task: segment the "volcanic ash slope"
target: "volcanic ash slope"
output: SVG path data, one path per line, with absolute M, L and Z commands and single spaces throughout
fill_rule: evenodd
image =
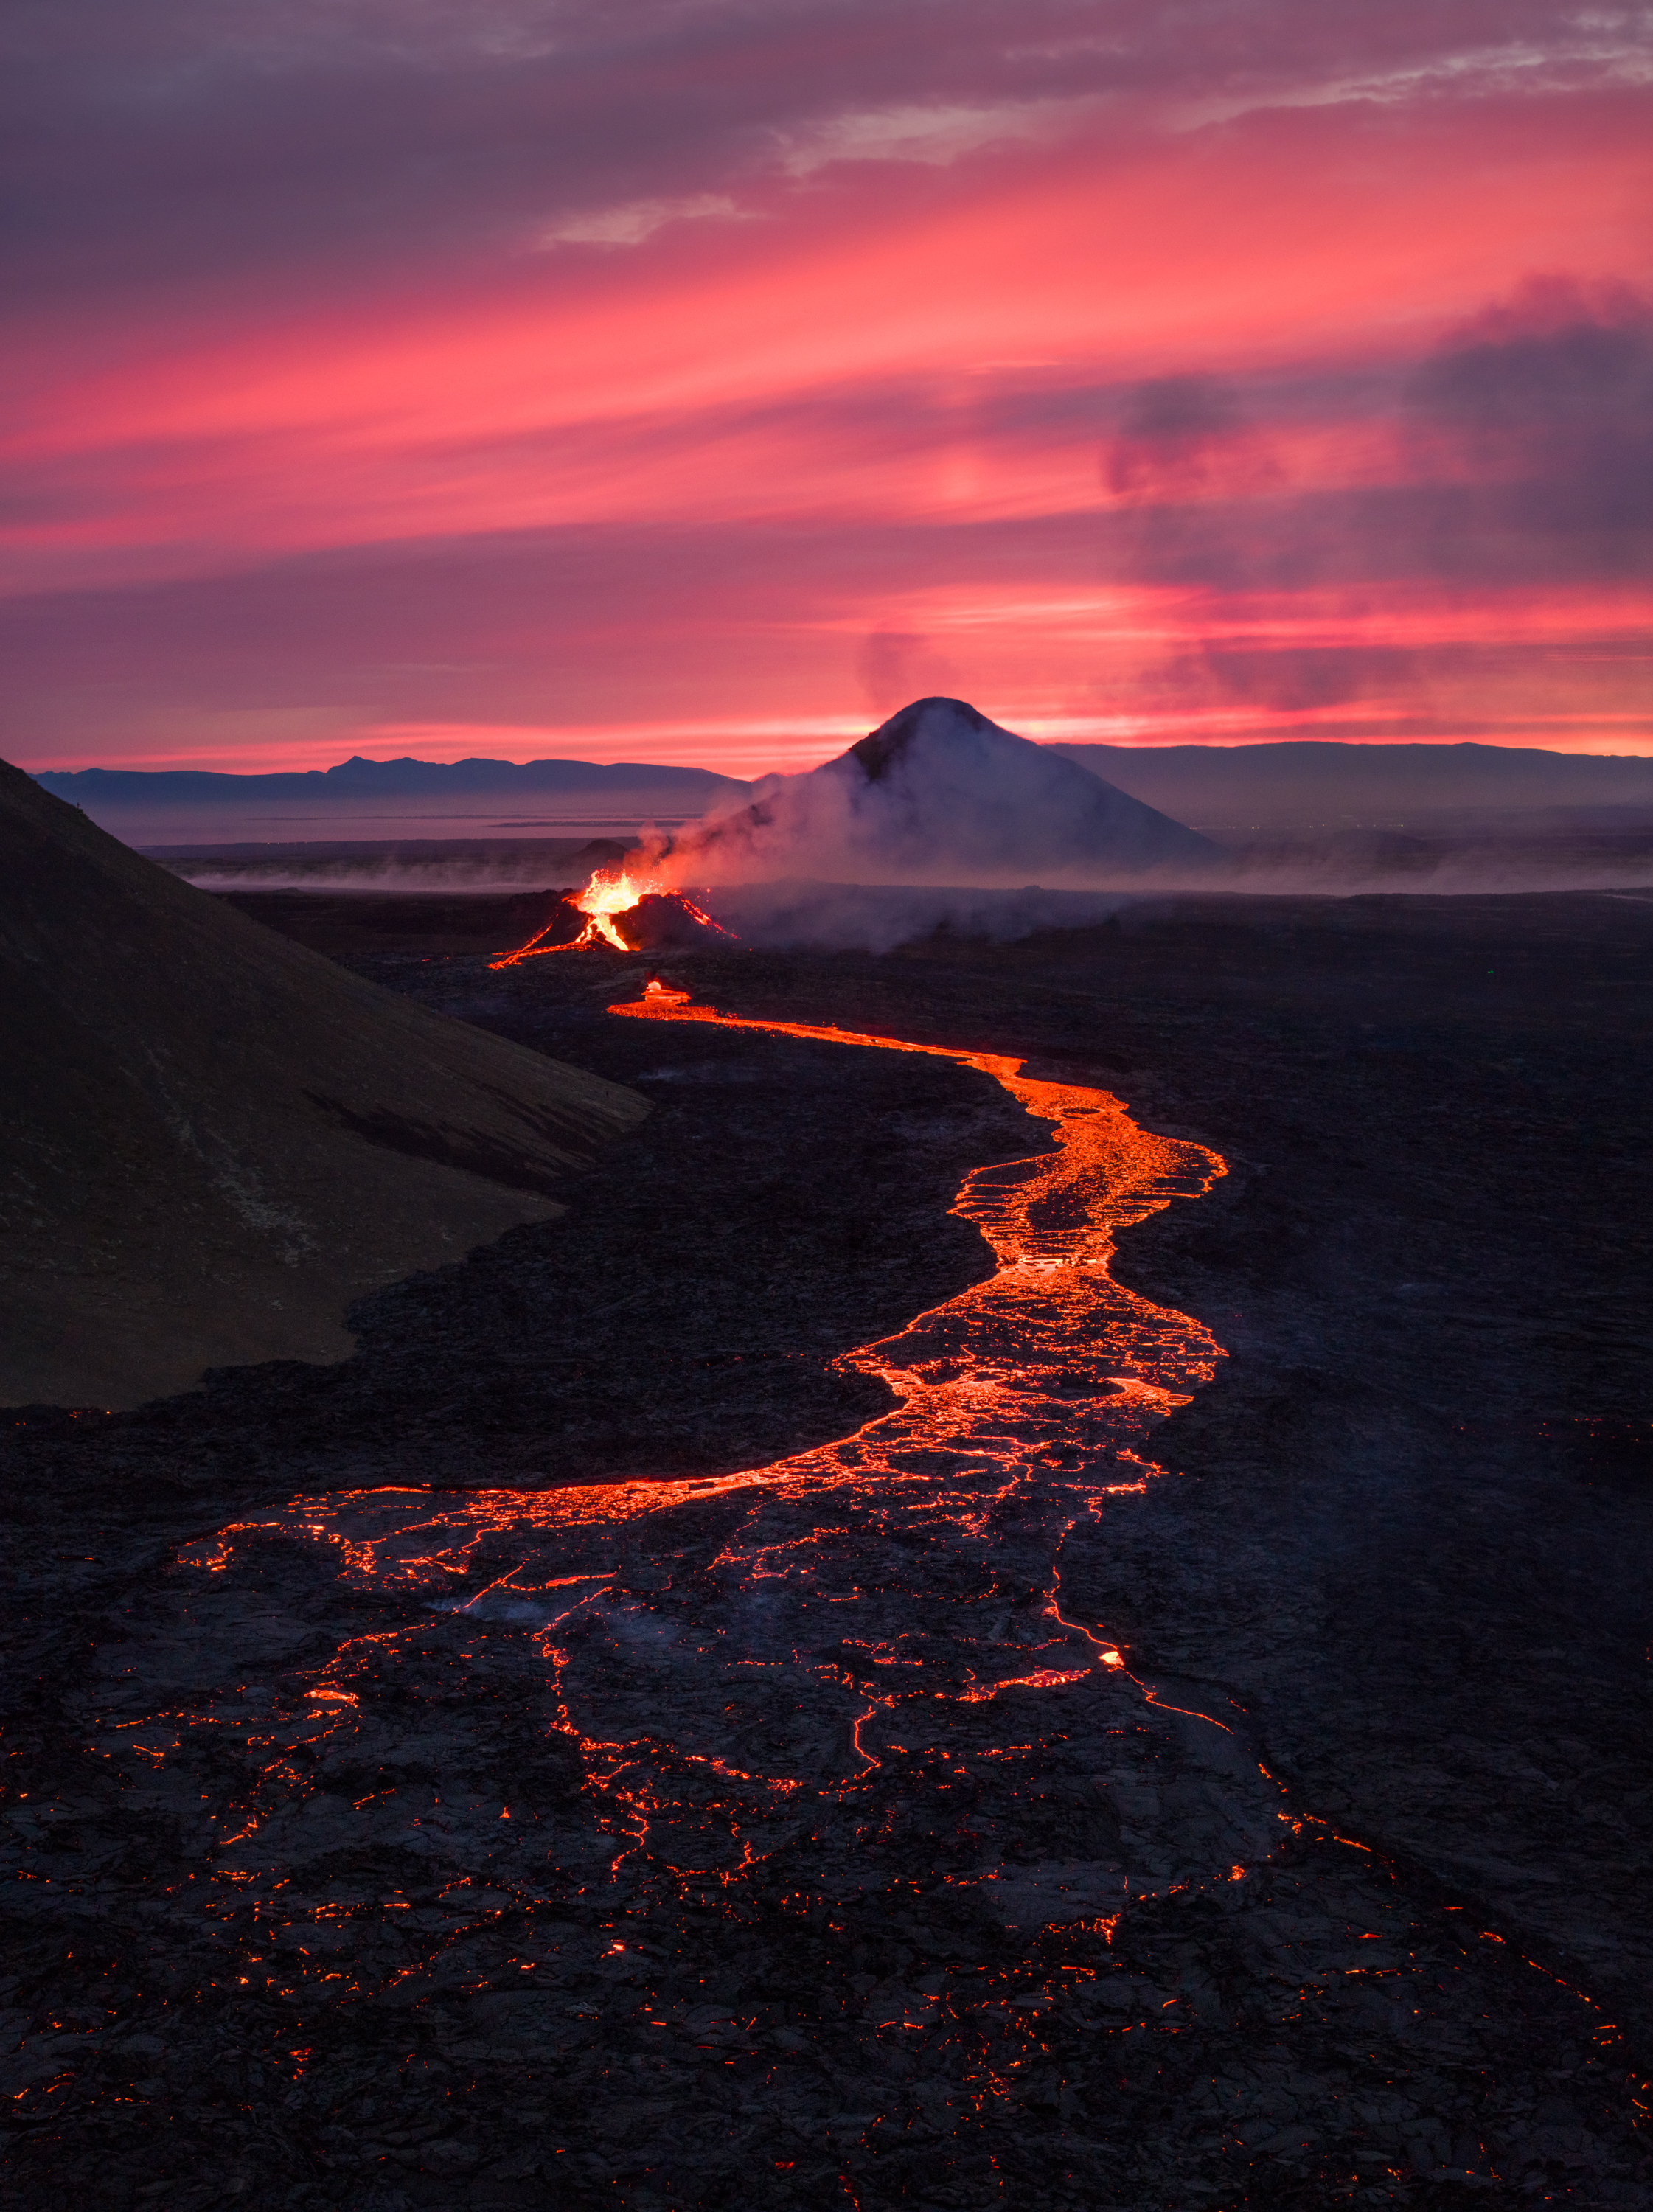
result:
M 666 850 L 665 863 L 685 881 L 753 881 L 805 878 L 843 883 L 963 885 L 1104 884 L 1151 876 L 1165 882 L 1202 878 L 1225 856 L 1221 848 L 1062 757 L 1000 727 L 967 702 L 934 696 L 912 702 L 838 758 L 808 774 L 766 780 L 746 807 L 690 825 Z
M 554 1194 L 601 1143 L 634 1126 L 648 1109 L 637 1094 L 394 996 L 252 922 L 131 852 L 15 769 L 0 763 L 0 1402 L 125 1407 L 191 1386 L 210 1367 L 283 1358 L 330 1362 L 350 1352 L 345 1310 L 361 1293 L 562 1211 Z

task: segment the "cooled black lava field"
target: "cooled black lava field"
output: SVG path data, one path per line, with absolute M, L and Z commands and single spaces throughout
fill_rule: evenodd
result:
M 1599 895 L 1142 902 L 1108 926 L 999 945 L 940 935 L 896 954 L 578 951 L 495 972 L 479 952 L 349 955 L 377 981 L 643 1091 L 654 1111 L 567 1189 L 571 1212 L 363 1303 L 352 1360 L 220 1371 L 203 1389 L 124 1415 L 21 1408 L 7 1419 L 3 1492 L 16 1594 L 6 1619 L 8 2192 L 20 2206 L 587 2207 L 1130 2208 L 1649 2204 L 1653 1961 L 1649 1158 L 1653 898 Z M 1139 1131 L 1151 1203 L 1080 1303 L 1058 1307 L 1097 1191 L 1050 1182 L 1053 1131 L 983 1069 L 764 1030 L 614 1017 L 654 976 L 727 1014 L 1021 1059 L 1079 1129 Z M 1013 1307 L 981 1233 L 1021 1204 L 1032 1241 Z M 890 1371 L 953 1410 L 916 1427 Z

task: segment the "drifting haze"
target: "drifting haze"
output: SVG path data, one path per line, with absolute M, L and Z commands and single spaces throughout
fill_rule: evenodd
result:
M 741 776 L 820 761 L 915 693 L 966 692 L 1031 736 L 1081 741 L 1468 736 L 1593 750 L 1646 750 L 1647 113 L 1641 19 L 1614 9 L 1261 0 L 1191 10 L 1117 0 L 813 0 L 397 5 L 272 0 L 252 15 L 169 0 L 140 9 L 27 8 L 9 132 L 26 225 L 9 289 L 9 750 L 28 764 L 307 768 L 358 752 L 689 760 Z
M 1092 926 L 1139 897 L 1182 890 L 1340 896 L 1386 890 L 1448 894 L 1565 889 L 1653 889 L 1653 763 L 1556 759 L 1552 769 L 1504 770 L 1505 794 L 1522 789 L 1527 807 L 1423 810 L 1419 836 L 1374 829 L 1347 830 L 1300 816 L 1284 833 L 1217 842 L 1127 793 L 1081 762 L 1016 737 L 962 701 L 935 696 L 911 703 L 839 758 L 808 773 L 759 782 L 749 804 L 715 813 L 669 837 L 646 838 L 626 872 L 653 888 L 693 890 L 738 935 L 756 942 L 830 945 L 881 951 L 938 928 L 1006 939 L 1046 928 Z M 1183 764 L 1182 796 L 1198 804 L 1200 764 L 1242 769 L 1219 781 L 1278 798 L 1293 775 L 1258 748 L 1247 754 L 1196 752 Z M 1423 749 L 1430 757 L 1411 773 L 1411 791 L 1498 793 L 1500 770 L 1521 757 L 1494 751 L 1490 777 L 1447 749 Z M 1643 804 L 1546 807 L 1533 798 L 1568 786 L 1636 793 Z M 1391 805 L 1410 766 L 1375 749 L 1373 762 L 1387 768 Z M 1326 748 L 1337 763 L 1359 763 L 1364 751 Z M 1336 779 L 1320 762 L 1321 799 Z M 1134 756 L 1151 769 L 1162 756 Z

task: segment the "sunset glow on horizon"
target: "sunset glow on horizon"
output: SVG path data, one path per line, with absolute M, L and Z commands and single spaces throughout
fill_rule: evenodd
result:
M 1028 736 L 1139 744 L 1455 739 L 1598 752 L 1653 752 L 1646 619 L 1652 371 L 1646 70 L 1629 15 L 1464 7 L 1314 11 L 1295 0 L 1198 14 L 1058 4 L 637 8 L 321 10 L 286 0 L 250 31 L 175 0 L 134 25 L 100 4 L 38 21 L 23 158 L 33 226 L 14 295 L 3 623 L 13 707 L 4 751 L 25 767 L 316 768 L 359 754 L 687 762 L 738 775 L 814 765 L 914 695 L 953 692 Z

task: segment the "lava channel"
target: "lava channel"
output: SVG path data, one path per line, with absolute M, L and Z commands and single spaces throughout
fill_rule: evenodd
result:
M 946 1058 L 991 1077 L 1053 1132 L 1049 1150 L 970 1174 L 956 1204 L 994 1252 L 994 1274 L 846 1360 L 889 1386 L 892 1407 L 839 1442 L 716 1479 L 438 1494 L 410 1487 L 300 1497 L 276 1516 L 223 1528 L 179 1550 L 165 1607 L 121 1644 L 122 1684 L 176 1678 L 175 1650 L 227 1638 L 214 1686 L 139 1711 L 128 1692 L 87 1723 L 144 1805 L 164 1802 L 195 1840 L 191 1905 L 258 1928 L 285 2003 L 435 2001 L 453 1972 L 446 1921 L 365 1902 L 348 1941 L 331 1934 L 339 1865 L 420 1868 L 422 1893 L 450 1883 L 470 1943 L 554 1917 L 562 1973 L 603 1974 L 633 1915 L 751 1914 L 757 1895 L 835 1914 L 872 1895 L 908 1896 L 1019 1943 L 1053 1924 L 1105 1933 L 1130 1899 L 1234 1877 L 1275 1850 L 1291 1828 L 1281 1793 L 1232 1726 L 1161 1702 L 1085 1601 L 1104 1517 L 1138 1510 L 1156 1425 L 1211 1376 L 1222 1352 L 1203 1326 L 1114 1283 L 1107 1262 L 1121 1230 L 1209 1187 L 1224 1164 L 1203 1147 L 1144 1133 L 1106 1091 L 1029 1078 L 1015 1058 L 715 1012 L 656 982 L 615 1015 Z M 270 1582 L 299 1570 L 291 1656 L 275 1662 Z M 956 1999 L 978 2008 L 993 1993 L 986 1978 Z

